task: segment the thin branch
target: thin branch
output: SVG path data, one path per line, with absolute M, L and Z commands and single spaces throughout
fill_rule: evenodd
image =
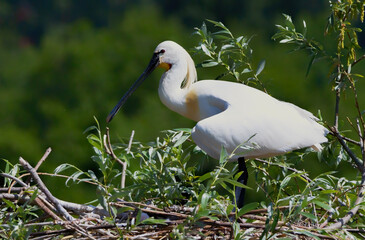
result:
M 364 59 L 365 59 L 365 54 L 363 55 L 352 63 L 352 67 L 356 65 L 358 63 Z
M 336 129 L 336 130 L 338 129 L 339 115 L 339 111 L 340 95 L 340 89 L 339 87 L 336 91 L 336 96 L 335 111 L 335 115 L 334 126 Z
M 342 139 L 346 141 L 355 145 L 360 146 L 361 144 L 361 143 L 352 139 L 342 135 L 339 133 L 338 132 L 339 137 L 340 135 Z M 327 133 L 335 137 L 337 136 L 333 133 L 331 132 Z M 329 124 L 328 126 L 327 124 L 327 128 L 330 128 Z
M 358 116 L 360 119 L 363 127 L 365 127 L 365 122 L 361 113 L 360 104 L 359 106 L 357 91 L 354 80 L 352 78 L 350 75 L 350 74 L 347 73 L 347 78 L 348 76 L 349 81 L 351 84 L 354 94 L 355 103 L 356 109 L 358 113 Z
M 132 145 L 134 136 L 135 132 L 136 131 L 132 130 L 128 145 L 127 152 L 129 155 Z
M 337 128 L 335 127 L 329 127 L 330 130 L 339 141 L 342 146 L 354 162 L 359 170 L 363 173 L 365 168 L 364 168 L 363 164 L 360 159 L 359 160 L 356 156 L 347 145 L 344 140 L 338 132 Z
M 30 201 L 30 197 L 16 194 L 2 193 L 4 194 L 0 194 L 0 202 L 1 200 L 1 199 L 5 199 L 15 201 L 20 201 L 20 203 L 25 203 L 29 201 Z M 43 202 L 39 197 L 38 197 L 34 199 L 34 203 L 40 207 L 43 211 L 55 220 L 61 221 L 62 219 L 60 218 L 49 209 Z
M 47 149 L 42 157 L 38 162 L 34 168 L 37 172 L 42 163 L 46 160 L 50 153 L 51 153 L 52 149 L 50 147 L 48 148 Z M 31 176 L 29 176 L 25 182 L 26 184 L 30 184 L 29 183 L 31 180 Z
M 362 134 L 360 123 L 358 119 L 357 120 L 357 124 L 358 132 L 360 139 L 360 146 L 363 162 L 363 166 L 365 170 L 365 150 L 364 143 L 365 139 L 363 133 Z
M 296 173 L 300 173 L 301 172 L 297 170 L 297 169 L 286 166 L 282 166 L 278 164 L 268 162 L 268 161 L 256 158 L 256 159 L 253 160 L 257 161 L 271 165 L 275 165 L 282 168 L 285 168 L 291 171 Z M 313 180 L 306 176 L 307 175 L 301 174 L 300 176 L 309 182 L 309 183 L 313 181 Z
M 47 149 L 42 157 L 38 162 L 34 168 L 36 171 L 38 170 L 41 165 L 47 158 L 51 152 L 52 150 L 50 146 L 48 149 L 47 147 Z
M 330 230 L 334 229 L 338 229 L 341 228 L 348 223 L 353 216 L 355 216 L 360 207 L 360 205 L 363 201 L 364 200 L 365 188 L 365 173 L 363 170 L 362 174 L 361 187 L 353 208 L 342 218 L 338 219 L 336 223 L 333 224 L 326 228 L 324 228 Z
M 14 187 L 10 189 L 10 192 L 9 192 L 9 188 L 7 187 L 3 187 L 5 188 L 0 188 L 0 193 L 14 193 L 19 193 L 25 190 L 27 188 L 23 187 Z
M 107 153 L 115 160 L 120 164 L 122 165 L 122 172 L 121 183 L 121 187 L 122 189 L 125 188 L 125 182 L 126 174 L 127 162 L 125 161 L 120 160 L 115 154 L 111 145 L 109 129 L 110 128 L 106 127 L 106 135 L 104 135 L 104 146 L 106 150 Z
M 38 196 L 34 200 L 36 204 L 42 209 L 50 216 L 54 219 L 57 220 L 61 220 L 57 215 L 53 213 L 51 209 L 48 207 L 47 207 L 45 203 L 47 203 L 46 200 L 42 199 Z M 23 188 L 28 186 L 28 185 L 19 179 L 14 176 L 4 173 L 0 173 L 0 176 L 6 177 L 11 179 L 13 180 L 22 186 Z M 8 194 L 6 195 L 1 195 L 4 196 L 6 199 L 6 197 L 10 197 L 12 194 Z M 14 198 L 17 198 L 16 201 L 19 197 L 19 195 L 15 195 L 13 194 L 13 196 L 17 196 Z M 9 190 L 11 189 L 9 186 Z
M 0 173 L 0 176 L 5 177 L 11 179 L 19 184 L 23 187 L 27 187 L 27 184 L 26 184 L 18 178 L 12 175 L 5 173 Z
M 19 159 L 20 164 L 29 172 L 30 172 L 34 180 L 38 185 L 40 189 L 55 206 L 59 213 L 63 215 L 68 221 L 73 221 L 74 219 L 62 206 L 47 188 L 43 182 L 38 175 L 34 168 L 26 161 L 21 157 Z

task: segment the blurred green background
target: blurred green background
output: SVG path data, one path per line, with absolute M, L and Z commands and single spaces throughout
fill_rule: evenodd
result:
M 0 2 L 0 157 L 16 164 L 20 155 L 34 165 L 43 154 L 47 147 L 52 147 L 53 151 L 40 170 L 52 172 L 56 166 L 66 162 L 73 164 L 85 170 L 94 168 L 95 164 L 91 160 L 92 150 L 83 131 L 94 123 L 93 115 L 98 119 L 105 130 L 105 118 L 123 94 L 145 68 L 156 45 L 166 39 L 175 40 L 189 51 L 200 40 L 193 35 L 194 27 L 200 27 L 205 19 L 221 21 L 237 35 L 253 36 L 252 45 L 256 65 L 262 59 L 266 59 L 266 67 L 260 78 L 272 96 L 291 102 L 316 114 L 319 108 L 326 122 L 333 123 L 334 97 L 328 77 L 329 66 L 324 61 L 314 65 L 308 77 L 305 76 L 309 59 L 305 53 L 289 54 L 290 48 L 273 41 L 270 37 L 276 32 L 275 25 L 283 22 L 282 13 L 290 14 L 299 26 L 305 18 L 309 30 L 308 34 L 321 41 L 329 12 L 328 1 L 308 0 L 243 1 L 239 0 L 196 0 L 192 1 L 142 0 L 127 1 L 119 0 L 98 1 L 94 0 L 59 0 L 47 1 L 14 0 Z M 157 69 L 137 91 L 110 125 L 113 140 L 128 139 L 132 130 L 136 130 L 135 139 L 141 141 L 151 141 L 161 134 L 161 130 L 182 127 L 193 127 L 194 123 L 169 110 L 160 102 L 157 94 L 158 82 L 162 72 Z M 65 188 L 63 179 L 47 178 L 47 185 L 51 186 L 56 195 L 64 199 L 92 199 L 92 188 L 86 187 Z M 317 172 L 329 168 L 326 164 L 314 160 L 303 164 L 303 168 Z M 217 70 L 198 69 L 199 79 L 215 78 L 218 74 Z M 350 111 L 353 103 L 346 100 L 341 106 L 341 112 Z M 356 65 L 357 70 L 364 68 L 364 63 Z M 360 34 L 360 46 L 365 37 Z M 365 89 L 360 86 L 359 92 Z

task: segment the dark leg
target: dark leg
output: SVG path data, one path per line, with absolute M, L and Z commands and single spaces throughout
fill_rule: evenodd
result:
M 239 164 L 238 172 L 243 172 L 239 178 L 238 177 L 238 182 L 243 183 L 241 184 L 247 185 L 248 178 L 248 174 L 246 166 L 244 157 L 240 157 L 239 159 L 238 157 L 238 166 Z M 237 207 L 240 208 L 242 208 L 244 204 L 244 198 L 246 189 L 244 188 L 236 187 L 235 191 Z

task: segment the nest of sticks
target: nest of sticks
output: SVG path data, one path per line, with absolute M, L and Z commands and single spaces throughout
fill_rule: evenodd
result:
M 6 207 L 4 199 L 15 204 L 25 204 L 36 205 L 42 213 L 28 222 L 24 222 L 24 227 L 32 229 L 29 235 L 29 239 L 52 239 L 62 237 L 66 239 L 117 239 L 121 237 L 128 239 L 173 239 L 175 229 L 179 227 L 180 233 L 183 232 L 187 238 L 196 239 L 232 239 L 234 229 L 232 221 L 223 217 L 216 221 L 206 217 L 191 221 L 195 209 L 178 206 L 162 209 L 149 204 L 119 200 L 111 204 L 116 208 L 128 208 L 128 210 L 114 217 L 115 221 L 111 223 L 105 219 L 110 219 L 110 213 L 101 207 L 64 201 L 56 198 L 42 181 L 37 170 L 49 153 L 50 148 L 34 168 L 25 160 L 20 157 L 19 162 L 28 173 L 19 178 L 2 172 L 1 176 L 12 180 L 11 186 L 7 188 L 0 188 L 0 204 Z M 257 209 L 242 215 L 238 222 L 240 229 L 245 229 L 253 239 L 260 236 L 267 226 L 267 209 Z M 300 231 L 313 229 L 309 221 L 303 220 L 297 225 L 289 225 L 279 221 L 273 230 L 281 233 L 282 237 L 295 234 L 298 239 L 307 239 L 306 235 L 301 235 Z M 323 239 L 332 239 L 331 235 L 327 236 L 311 231 L 314 236 Z M 5 216 L 2 222 L 2 231 L 3 235 L 8 229 Z M 159 223 L 155 221 L 141 221 L 147 219 L 159 219 L 164 220 Z M 279 210 L 285 210 L 284 206 Z

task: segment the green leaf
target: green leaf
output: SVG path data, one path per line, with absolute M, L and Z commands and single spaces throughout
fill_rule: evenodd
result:
M 295 30 L 295 27 L 292 21 L 291 16 L 287 15 L 288 14 L 283 14 L 283 15 L 285 18 L 285 22 L 287 27 L 291 30 Z
M 263 61 L 262 59 L 258 65 L 255 75 L 258 76 L 263 70 L 265 66 L 266 61 L 265 60 L 264 58 Z
M 209 172 L 199 177 L 198 181 L 201 182 L 202 182 L 212 177 L 211 174 L 211 172 Z
M 286 38 L 281 40 L 280 39 L 279 43 L 288 43 L 293 41 L 293 39 L 291 38 Z
M 286 187 L 291 179 L 292 177 L 293 176 L 289 175 L 285 177 L 281 183 L 280 186 L 281 189 Z
M 247 68 L 243 69 L 244 70 L 240 73 L 242 74 L 252 72 L 252 70 Z
M 141 222 L 141 217 L 142 211 L 140 210 L 138 210 L 136 218 L 136 224 L 140 224 Z
M 66 163 L 67 164 L 62 164 L 57 167 L 54 171 L 55 174 L 57 174 L 68 169 L 72 167 L 71 165 Z
M 148 218 L 142 221 L 141 224 L 150 224 L 148 225 L 156 224 L 163 225 L 167 225 L 166 220 L 167 219 L 156 219 L 152 217 L 150 218 Z
M 309 231 L 305 230 L 295 230 L 294 233 L 299 233 L 313 238 L 317 240 L 321 240 L 320 238 L 313 234 Z
M 331 206 L 330 206 L 326 203 L 322 202 L 318 200 L 313 200 L 313 204 L 314 203 L 318 206 L 328 211 L 332 211 L 333 210 Z
M 211 52 L 209 51 L 205 44 L 201 44 L 201 48 L 204 53 L 208 56 L 212 58 Z
M 13 209 L 13 211 L 16 211 L 16 205 L 12 202 L 4 198 L 1 200 L 4 201 L 7 205 Z
M 201 208 L 202 210 L 206 209 L 207 206 L 210 198 L 211 196 L 211 195 L 207 193 L 203 193 L 202 197 L 201 198 Z
M 312 214 L 307 212 L 300 212 L 299 214 L 313 221 L 317 222 L 317 217 L 316 219 L 315 215 Z
M 307 68 L 306 75 L 305 76 L 307 77 L 309 73 L 313 63 L 316 57 L 316 54 L 312 54 L 310 61 Z
M 184 135 L 186 136 L 181 136 L 175 143 L 173 146 L 175 148 L 181 145 L 191 136 L 188 135 Z
M 225 148 L 222 146 L 220 155 L 219 164 L 221 167 L 226 160 L 227 160 L 228 156 L 228 154 Z
M 88 127 L 88 128 L 84 130 L 83 134 L 90 132 L 94 130 L 98 130 L 96 126 L 92 126 Z
M 245 205 L 238 211 L 237 216 L 238 218 L 252 210 L 256 209 L 259 205 L 259 203 L 257 202 L 252 202 L 254 203 L 250 203 Z
M 239 182 L 228 178 L 223 178 L 225 179 L 220 179 L 216 182 L 223 181 L 229 183 L 237 187 L 239 187 L 247 189 L 251 189 L 251 188 Z
M 204 62 L 200 65 L 205 68 L 209 67 L 213 67 L 218 65 L 218 62 L 212 61 L 208 61 L 210 62 Z
M 338 193 L 339 191 L 338 190 L 328 189 L 329 190 L 325 190 L 321 191 L 321 194 L 329 194 Z
M 235 205 L 231 204 L 227 206 L 229 207 L 226 208 L 226 214 L 227 216 L 231 213 L 234 208 L 234 206 Z

